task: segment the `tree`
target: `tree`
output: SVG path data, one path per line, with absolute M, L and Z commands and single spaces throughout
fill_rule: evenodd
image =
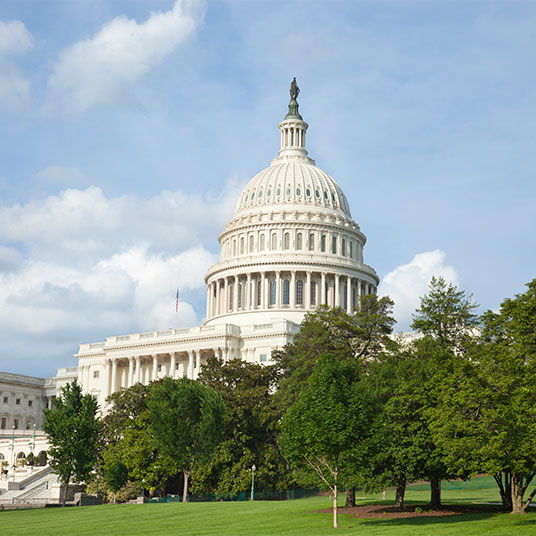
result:
M 114 494 L 114 503 L 116 502 L 117 496 L 117 492 L 128 482 L 128 467 L 119 460 L 113 460 L 106 465 L 104 474 L 106 483 L 108 487 Z
M 97 415 L 98 406 L 94 397 L 89 394 L 82 395 L 80 384 L 75 380 L 62 388 L 61 394 L 55 401 L 53 409 L 44 410 L 45 417 L 44 430 L 48 437 L 50 445 L 48 452 L 50 464 L 57 474 L 59 479 L 64 485 L 63 506 L 65 506 L 68 486 L 71 481 L 84 482 L 95 468 L 100 444 L 100 424 Z
M 487 311 L 483 316 L 483 337 L 463 375 L 459 374 L 452 387 L 443 391 L 442 405 L 438 408 L 434 425 L 438 440 L 446 454 L 447 463 L 455 470 L 466 470 L 472 473 L 483 471 L 493 474 L 499 487 L 504 505 L 511 508 L 513 513 L 523 513 L 536 495 L 536 487 L 525 500 L 525 494 L 536 474 L 536 422 L 535 417 L 536 397 L 536 279 L 527 284 L 528 290 L 524 293 L 503 301 L 498 312 Z
M 161 382 L 152 386 L 148 402 L 149 423 L 160 451 L 182 471 L 184 477 L 183 492 L 183 502 L 187 502 L 189 477 L 195 464 L 206 461 L 222 439 L 225 413 L 225 408 L 221 396 L 212 389 L 198 382 L 184 378 L 176 380 L 167 377 Z
M 257 468 L 255 475 L 256 484 L 265 491 L 274 491 L 288 488 L 292 481 L 291 474 L 287 467 L 286 461 L 280 453 L 276 438 L 281 414 L 274 400 L 278 377 L 276 367 L 250 363 L 237 359 L 233 359 L 225 363 L 217 358 L 209 358 L 203 366 L 198 381 L 212 388 L 221 395 L 226 409 L 224 438 L 207 463 L 196 471 L 196 489 L 204 488 L 222 495 L 235 494 L 246 489 L 251 480 L 251 468 L 254 463 Z
M 452 365 L 471 345 L 475 335 L 475 328 L 478 323 L 478 318 L 474 312 L 478 306 L 466 293 L 444 279 L 432 277 L 427 294 L 421 298 L 421 303 L 413 318 L 412 328 L 421 331 L 424 337 L 414 343 L 415 354 L 422 363 L 427 361 L 428 365 L 420 369 L 423 375 L 420 381 L 427 389 L 424 411 L 428 408 L 433 409 L 437 404 L 438 395 L 437 388 L 443 386 L 452 369 Z M 441 480 L 449 476 L 440 454 L 434 444 L 430 434 L 430 455 L 426 460 L 425 467 L 426 477 L 430 480 L 431 490 L 431 506 L 435 508 L 441 506 Z
M 356 360 L 337 361 L 328 355 L 319 360 L 310 378 L 308 387 L 284 416 L 281 425 L 282 432 L 280 440 L 285 455 L 294 467 L 316 474 L 318 479 L 330 489 L 333 495 L 333 527 L 338 527 L 337 496 L 340 482 L 348 481 L 347 466 L 351 464 L 356 442 L 367 427 L 368 417 L 365 403 L 361 400 L 357 386 L 360 376 L 360 366 Z

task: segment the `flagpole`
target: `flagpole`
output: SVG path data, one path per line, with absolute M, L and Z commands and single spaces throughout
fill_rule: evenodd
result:
M 180 328 L 179 327 L 178 320 L 178 313 L 179 295 L 179 290 L 177 286 L 176 299 L 176 329 Z

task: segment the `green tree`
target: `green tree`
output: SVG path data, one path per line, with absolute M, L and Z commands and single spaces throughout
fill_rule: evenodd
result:
M 475 337 L 475 329 L 478 324 L 478 318 L 474 312 L 478 306 L 471 297 L 451 283 L 447 283 L 442 277 L 437 278 L 433 277 L 430 283 L 428 293 L 421 298 L 421 303 L 414 316 L 412 328 L 418 330 L 423 334 L 423 338 L 415 341 L 414 350 L 416 359 L 425 365 L 418 368 L 422 375 L 418 380 L 422 386 L 425 386 L 420 415 L 433 415 L 427 411 L 437 406 L 441 389 L 450 376 L 453 365 L 459 357 L 470 349 Z M 450 476 L 442 459 L 442 455 L 433 440 L 429 421 L 425 428 L 428 435 L 428 454 L 422 460 L 423 476 L 431 482 L 431 505 L 434 509 L 441 505 L 441 480 Z
M 186 378 L 175 380 L 167 377 L 161 382 L 153 385 L 148 400 L 149 425 L 152 430 L 160 451 L 182 471 L 184 477 L 183 492 L 183 502 L 187 502 L 189 477 L 195 464 L 205 462 L 223 438 L 225 408 L 221 396 L 211 388 Z
M 348 482 L 349 474 L 348 468 L 352 463 L 356 441 L 366 430 L 368 422 L 367 405 L 360 397 L 357 386 L 360 376 L 360 364 L 355 360 L 336 360 L 331 356 L 323 356 L 318 362 L 309 380 L 307 388 L 284 416 L 281 425 L 282 431 L 280 441 L 285 455 L 294 467 L 316 475 L 318 479 L 330 489 L 333 495 L 333 525 L 336 529 L 338 525 L 337 508 L 337 495 L 340 483 Z
M 285 489 L 292 483 L 291 475 L 279 450 L 276 438 L 281 414 L 274 400 L 278 377 L 276 367 L 245 362 L 239 359 L 232 359 L 226 363 L 215 358 L 209 358 L 200 373 L 199 381 L 212 388 L 220 394 L 224 402 L 226 410 L 225 425 L 225 437 L 206 464 L 196 471 L 196 489 L 202 488 L 224 495 L 237 493 L 246 489 L 251 480 L 251 465 L 256 464 L 256 483 L 259 488 L 266 491 Z
M 527 284 L 528 290 L 512 299 L 505 299 L 498 312 L 487 311 L 483 316 L 483 335 L 481 343 L 471 358 L 457 376 L 451 378 L 451 387 L 444 389 L 443 396 L 434 421 L 434 427 L 438 440 L 446 454 L 446 460 L 453 470 L 474 473 L 484 471 L 493 474 L 498 484 L 504 506 L 511 508 L 513 513 L 523 513 L 536 494 L 536 487 L 525 499 L 525 495 L 536 473 L 536 279 Z
M 89 394 L 82 394 L 80 385 L 75 380 L 62 388 L 61 394 L 55 401 L 53 409 L 44 410 L 45 417 L 44 430 L 47 435 L 50 446 L 48 450 L 49 462 L 51 466 L 58 475 L 59 480 L 64 484 L 63 506 L 65 506 L 68 486 L 71 481 L 84 482 L 95 468 L 100 444 L 100 424 L 97 415 L 98 406 L 94 397 Z
M 105 466 L 104 476 L 107 486 L 114 494 L 114 504 L 116 501 L 118 491 L 125 486 L 128 480 L 128 467 L 119 460 L 113 460 Z

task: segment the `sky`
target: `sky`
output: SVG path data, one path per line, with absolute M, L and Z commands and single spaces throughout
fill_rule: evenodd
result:
M 474 297 L 481 311 L 498 308 L 504 299 L 524 291 L 524 284 L 536 277 L 536 69 L 536 1 L 433 1 L 323 1 L 79 0 L 0 0 L 0 367 L 2 371 L 45 377 L 54 375 L 58 367 L 74 366 L 79 343 L 103 341 L 107 336 L 175 327 L 175 293 L 180 288 L 179 326 L 200 325 L 205 317 L 205 272 L 219 257 L 218 235 L 232 215 L 238 195 L 249 179 L 268 165 L 279 149 L 278 123 L 287 112 L 289 82 L 296 76 L 300 89 L 300 113 L 309 124 L 307 148 L 315 162 L 338 182 L 348 199 L 354 217 L 367 237 L 365 260 L 381 277 L 380 293 L 395 299 L 396 331 L 406 331 L 432 276 L 443 276 Z

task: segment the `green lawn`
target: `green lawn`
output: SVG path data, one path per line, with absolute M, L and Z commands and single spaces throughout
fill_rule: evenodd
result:
M 53 536 L 180 535 L 268 535 L 275 534 L 302 535 L 333 534 L 331 514 L 315 514 L 310 511 L 330 507 L 328 497 L 315 497 L 307 499 L 279 502 L 189 503 L 185 505 L 178 503 L 135 505 L 109 505 L 93 507 L 44 509 L 0 512 L 0 533 L 6 536 L 28 535 Z M 340 533 L 386 536 L 395 535 L 399 536 L 431 534 L 435 536 L 448 535 L 478 536 L 485 535 L 536 535 L 536 512 L 515 516 L 508 514 L 475 514 L 425 518 L 357 520 L 345 515 L 340 516 Z M 445 503 L 463 503 L 497 501 L 499 497 L 491 478 L 479 478 L 467 483 L 443 483 L 443 498 Z M 408 488 L 407 502 L 426 503 L 429 497 L 427 485 L 418 485 Z M 372 502 L 382 503 L 380 495 L 364 497 L 358 493 L 359 503 Z M 389 494 L 387 503 L 392 504 L 392 493 Z

